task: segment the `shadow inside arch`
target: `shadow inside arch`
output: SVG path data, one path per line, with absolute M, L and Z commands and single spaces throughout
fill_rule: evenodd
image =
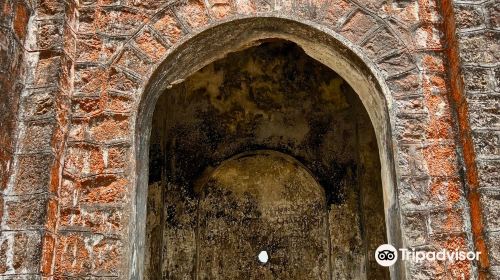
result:
M 260 44 L 262 40 L 275 38 L 294 42 L 304 50 L 308 55 L 332 69 L 348 82 L 357 94 L 367 111 L 375 131 L 380 156 L 386 225 L 388 242 L 397 248 L 402 246 L 399 208 L 397 199 L 395 162 L 392 144 L 390 111 L 391 103 L 390 93 L 381 74 L 359 49 L 341 36 L 313 22 L 304 22 L 278 17 L 252 17 L 242 19 L 232 20 L 208 27 L 195 35 L 188 35 L 176 44 L 150 77 L 140 100 L 135 123 L 135 176 L 137 180 L 132 191 L 132 208 L 130 228 L 130 270 L 129 274 L 131 279 L 143 279 L 143 268 L 148 173 L 149 143 L 152 117 L 158 97 L 174 84 L 179 83 L 203 67 L 231 53 Z M 392 279 L 405 279 L 404 265 L 399 262 L 390 268 Z

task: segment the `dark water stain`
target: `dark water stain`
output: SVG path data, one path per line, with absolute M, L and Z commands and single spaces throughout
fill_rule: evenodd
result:
M 273 41 L 232 54 L 202 69 L 180 84 L 165 92 L 159 99 L 154 116 L 152 142 L 150 149 L 150 183 L 164 180 L 170 187 L 164 199 L 166 205 L 165 236 L 173 236 L 183 229 L 183 239 L 194 241 L 198 203 L 203 194 L 208 192 L 214 199 L 229 196 L 214 189 L 200 189 L 200 184 L 206 186 L 214 182 L 200 183 L 201 178 L 208 177 L 213 169 L 234 156 L 248 151 L 273 150 L 291 156 L 305 166 L 324 191 L 327 208 L 354 212 L 359 211 L 358 196 L 359 170 L 365 168 L 360 156 L 378 152 L 360 147 L 358 143 L 360 139 L 374 139 L 373 131 L 357 131 L 356 123 L 371 123 L 368 116 L 356 94 L 340 76 L 322 64 L 310 58 L 295 44 L 283 41 Z M 246 218 L 240 221 L 235 218 L 227 218 L 227 212 L 239 210 L 257 217 L 261 215 L 256 207 L 257 203 L 247 193 L 242 198 L 232 201 L 219 201 L 226 208 L 213 208 L 212 219 L 225 219 L 228 224 L 240 222 L 248 228 L 255 224 L 253 220 Z M 168 243 L 178 254 L 165 266 L 177 264 L 173 268 L 179 275 L 194 273 L 193 263 L 185 260 L 194 257 L 193 249 L 187 245 Z M 251 243 L 257 247 L 263 244 L 271 254 L 286 245 L 287 238 L 265 237 L 257 234 Z M 354 233 L 356 228 L 360 218 L 355 213 L 350 221 L 345 217 L 344 233 L 354 235 L 343 246 L 355 248 L 360 246 L 359 239 Z M 270 275 L 280 275 L 279 266 L 287 265 L 288 259 L 271 257 Z M 376 164 L 363 177 L 380 176 Z M 346 266 L 355 270 L 355 261 Z M 375 234 L 383 234 L 383 230 L 377 229 Z M 355 249 L 352 258 L 357 258 Z M 381 195 L 372 199 L 381 199 Z M 207 237 L 207 242 L 214 241 Z

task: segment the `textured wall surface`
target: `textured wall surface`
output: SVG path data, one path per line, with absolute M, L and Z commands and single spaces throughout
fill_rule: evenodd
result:
M 470 121 L 466 125 L 462 125 L 462 136 L 469 140 L 464 146 L 474 153 L 467 165 L 468 181 L 469 196 L 473 215 L 473 230 L 477 236 L 475 242 L 478 247 L 489 248 L 484 252 L 489 254 L 480 262 L 480 270 L 485 276 L 489 272 L 496 278 L 500 277 L 500 149 L 500 44 L 500 3 L 496 1 L 486 1 L 474 3 L 463 1 L 452 1 L 455 14 L 455 33 L 453 38 L 456 49 L 455 59 L 460 61 L 457 80 L 463 82 L 456 87 L 460 96 L 455 104 L 463 114 L 462 118 Z
M 478 276 L 498 275 L 499 260 L 498 209 L 498 70 L 498 4 L 494 1 L 454 2 L 428 0 L 390 1 L 319 0 L 315 1 L 226 0 L 212 1 L 182 0 L 178 1 L 86 0 L 82 1 L 44 0 L 30 2 L 2 0 L 0 4 L 0 110 L 1 204 L 0 273 L 4 279 L 18 279 L 107 277 L 125 279 L 134 271 L 131 245 L 135 244 L 133 214 L 143 206 L 136 204 L 137 167 L 136 155 L 143 149 L 134 141 L 143 128 L 135 121 L 145 107 L 138 106 L 151 96 L 145 86 L 156 84 L 161 73 L 154 72 L 164 60 L 171 68 L 161 71 L 180 73 L 178 77 L 183 78 L 182 69 L 201 68 L 206 65 L 176 65 L 177 55 L 198 39 L 203 39 L 206 47 L 200 47 L 191 53 L 201 61 L 207 60 L 205 50 L 218 45 L 220 39 L 211 41 L 202 35 L 225 23 L 233 27 L 226 32 L 252 32 L 261 35 L 289 24 L 294 27 L 286 32 L 293 34 L 305 30 L 321 32 L 325 38 L 336 38 L 346 50 L 354 50 L 353 63 L 361 61 L 367 65 L 384 89 L 392 132 L 390 150 L 394 152 L 395 178 L 403 244 L 407 247 L 429 249 L 480 249 L 485 257 L 479 264 L 465 261 L 406 263 L 404 269 L 410 279 L 467 279 Z M 277 23 L 266 29 L 251 29 L 264 19 Z M 242 27 L 243 17 L 248 24 Z
M 1 1 L 0 6 L 0 174 L 1 210 L 7 203 L 14 204 L 8 200 L 14 198 L 5 195 L 7 186 L 13 166 L 13 158 L 15 151 L 17 116 L 21 93 L 25 87 L 25 63 L 24 59 L 26 52 L 25 45 L 28 29 L 28 22 L 33 11 L 28 3 L 23 2 Z M 13 260 L 6 258 L 8 252 L 14 250 L 18 251 L 25 246 L 33 248 L 27 254 L 21 253 L 17 259 L 16 264 L 19 268 L 27 268 L 37 263 L 37 258 L 29 256 L 30 253 L 38 253 L 40 249 L 39 239 L 32 237 L 37 233 L 21 232 L 7 232 L 4 223 L 4 214 L 0 209 L 0 217 L 2 221 L 0 244 L 0 273 L 6 273 Z
M 57 194 L 62 166 L 61 157 L 64 151 L 64 133 L 68 117 L 67 106 L 71 84 L 70 74 L 73 63 L 71 57 L 73 51 L 70 44 L 74 33 L 70 26 L 75 24 L 73 16 L 75 5 L 60 1 L 8 1 L 0 1 L 1 74 L 0 120 L 1 134 L 1 202 L 0 273 L 10 279 L 14 279 L 18 277 L 37 278 L 41 275 L 52 275 L 55 235 L 58 211 L 57 204 Z

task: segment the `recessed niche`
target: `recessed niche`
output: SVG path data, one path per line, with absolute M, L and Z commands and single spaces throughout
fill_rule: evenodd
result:
M 388 271 L 380 267 L 367 253 L 384 243 L 386 235 L 379 158 L 374 130 L 364 107 L 348 83 L 332 70 L 310 57 L 297 45 L 283 40 L 266 40 L 253 47 L 229 55 L 208 65 L 165 92 L 158 100 L 153 118 L 149 157 L 149 179 L 145 266 L 145 279 L 388 279 Z M 264 250 L 269 255 L 265 266 L 259 256 Z

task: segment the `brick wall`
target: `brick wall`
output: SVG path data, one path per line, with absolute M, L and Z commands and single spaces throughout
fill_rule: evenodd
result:
M 198 37 L 202 32 L 223 22 L 231 21 L 252 17 L 286 18 L 339 37 L 371 66 L 391 92 L 388 96 L 397 175 L 397 188 L 403 243 L 414 248 L 450 249 L 478 247 L 477 237 L 484 233 L 492 273 L 498 273 L 498 162 L 498 60 L 498 9 L 494 2 L 454 4 L 461 67 L 464 79 L 463 100 L 452 96 L 455 92 L 450 60 L 446 16 L 440 3 L 432 0 L 406 1 L 350 1 L 346 0 L 290 1 L 249 0 L 243 1 L 81 1 L 77 4 L 71 1 L 41 0 L 32 3 L 2 1 L 0 49 L 2 88 L 8 94 L 0 96 L 1 122 L 2 233 L 0 243 L 0 275 L 10 278 L 26 276 L 84 277 L 90 275 L 124 279 L 129 272 L 130 214 L 133 210 L 136 177 L 134 135 L 140 131 L 135 122 L 141 100 L 149 98 L 144 90 L 147 84 L 157 82 L 158 73 L 152 74 L 162 62 L 174 59 L 171 54 L 186 47 L 182 43 Z M 476 274 L 476 264 L 467 262 L 445 263 L 407 263 L 407 273 L 412 279 L 471 278 Z M 476 203 L 468 195 L 473 187 L 479 195 Z M 479 209 L 482 227 L 477 228 L 475 209 Z M 467 149 L 467 138 L 469 130 L 473 151 Z M 474 162 L 478 172 L 469 172 Z
M 13 32 L 22 54 L 22 63 L 20 67 L 23 71 L 7 72 L 6 80 L 20 85 L 20 90 L 7 97 L 2 114 L 10 122 L 15 122 L 15 128 L 7 132 L 10 137 L 11 147 L 10 173 L 6 184 L 2 186 L 1 259 L 0 272 L 8 278 L 34 278 L 52 275 L 55 236 L 54 236 L 57 220 L 58 197 L 57 193 L 61 170 L 61 156 L 63 151 L 66 127 L 68 117 L 66 101 L 71 90 L 74 47 L 74 32 L 75 16 L 74 3 L 59 1 L 35 1 L 24 4 L 20 1 L 1 1 L 5 11 L 14 6 L 13 13 L 4 18 L 13 21 Z M 7 59 L 16 62 L 13 56 Z
M 499 112 L 500 72 L 499 64 L 500 38 L 500 4 L 496 1 L 454 1 L 450 4 L 454 11 L 454 29 L 454 33 L 450 38 L 456 50 L 455 59 L 458 85 L 456 89 L 458 96 L 456 102 L 458 116 L 462 118 L 461 133 L 462 133 L 466 167 L 467 187 L 471 203 L 472 223 L 476 246 L 484 251 L 484 257 L 480 263 L 481 276 L 500 277 L 500 227 L 499 220 L 500 198 L 500 183 L 499 179 L 500 155 L 499 143 L 500 135 L 500 116 Z

